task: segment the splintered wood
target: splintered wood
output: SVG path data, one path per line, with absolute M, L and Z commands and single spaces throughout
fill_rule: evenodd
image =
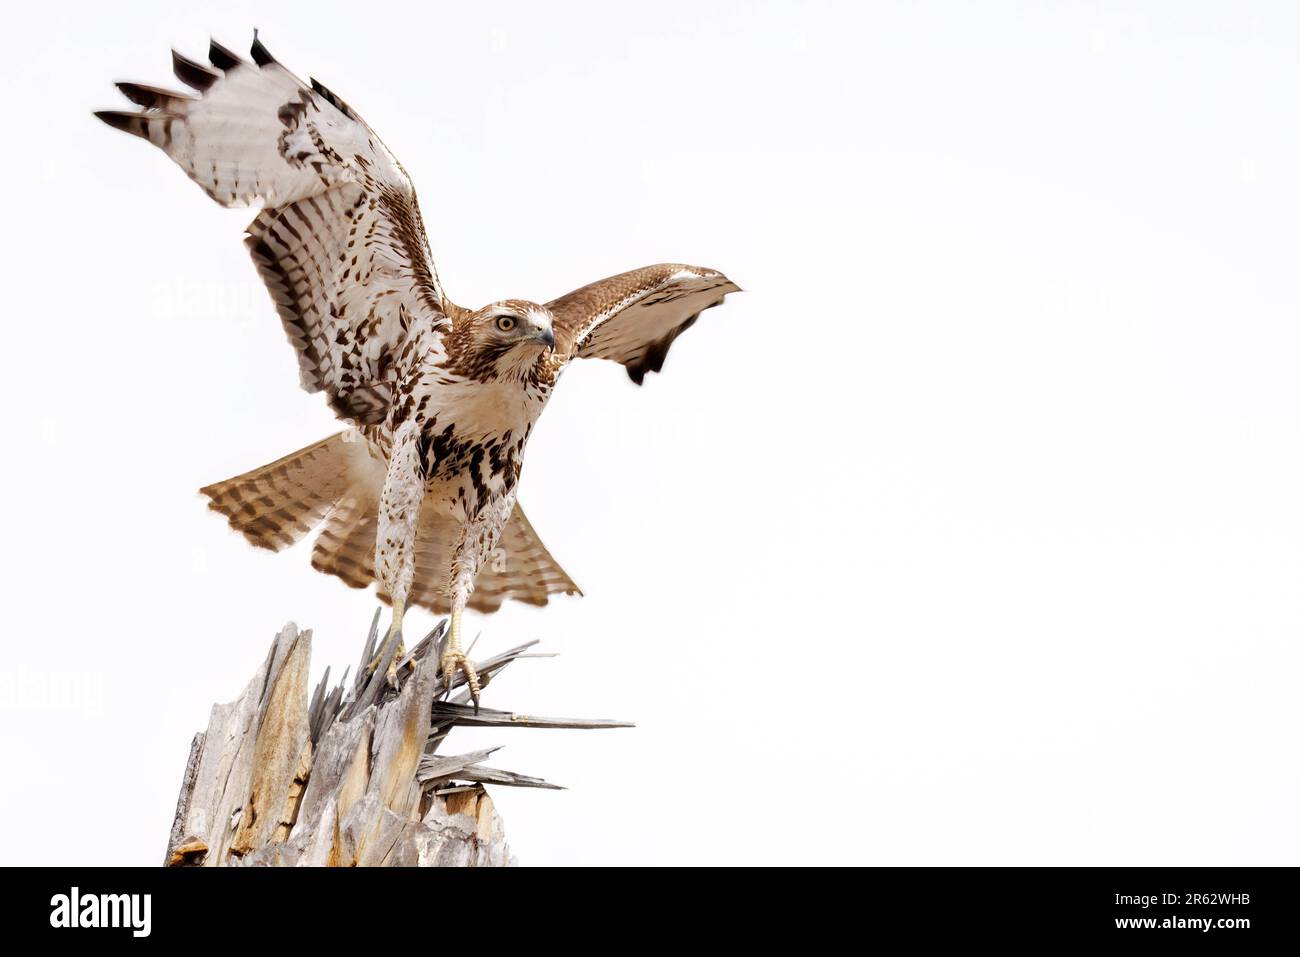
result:
M 389 646 L 373 672 L 365 667 L 376 655 L 377 613 L 354 682 L 330 687 L 328 669 L 309 701 L 307 690 L 312 635 L 290 623 L 277 636 L 265 661 L 235 702 L 213 706 L 208 727 L 193 738 L 164 861 L 169 866 L 503 866 L 513 863 L 500 819 L 484 784 L 557 789 L 545 780 L 483 765 L 496 748 L 455 755 L 438 754 L 449 732 L 458 725 L 549 728 L 612 728 L 632 725 L 614 720 L 551 718 L 470 707 L 461 673 L 447 690 L 438 668 L 445 626 L 441 625 L 398 663 L 399 688 L 392 688 L 385 675 L 395 649 Z M 483 686 L 536 642 L 531 642 L 476 664 Z

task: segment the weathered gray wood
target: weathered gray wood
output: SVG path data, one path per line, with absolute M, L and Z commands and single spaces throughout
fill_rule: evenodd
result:
M 183 777 L 181 789 L 168 842 L 168 852 L 164 860 L 164 865 L 181 864 L 188 850 L 182 847 L 187 817 L 203 748 L 204 732 L 200 731 L 193 738 Z M 179 848 L 180 857 L 175 861 L 171 860 L 173 853 L 177 853 Z
M 192 742 L 164 860 L 171 866 L 275 865 L 280 866 L 493 866 L 511 863 L 503 825 L 483 784 L 560 790 L 542 779 L 481 765 L 498 747 L 448 757 L 435 753 L 454 726 L 581 728 L 631 727 L 630 723 L 598 719 L 543 718 L 469 707 L 462 674 L 448 691 L 437 666 L 447 630 L 442 622 L 398 663 L 395 688 L 385 674 L 397 646 L 380 644 L 378 613 L 370 628 L 358 671 L 350 683 L 347 674 L 331 689 L 328 670 L 309 696 L 307 680 L 312 636 L 290 623 L 277 635 L 262 664 L 236 701 L 213 707 L 208 725 Z M 535 644 L 530 642 L 476 664 L 485 686 L 495 675 Z M 381 651 L 379 667 L 371 673 L 366 666 Z
M 461 779 L 478 783 L 553 790 L 565 790 L 563 786 L 548 782 L 543 779 L 491 768 L 481 765 L 476 765 L 465 769 L 456 776 Z
M 634 723 L 610 719 L 594 719 L 546 717 L 482 708 L 477 711 L 472 706 L 451 702 L 439 702 L 433 706 L 433 722 L 435 726 L 450 725 L 485 727 L 510 727 L 564 729 L 601 729 L 634 727 Z
M 423 782 L 449 780 L 469 768 L 480 763 L 500 748 L 495 747 L 460 755 L 445 756 L 439 755 L 426 755 L 420 763 L 417 773 L 417 778 Z

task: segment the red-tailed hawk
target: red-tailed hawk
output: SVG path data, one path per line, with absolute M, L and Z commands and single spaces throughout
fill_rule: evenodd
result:
M 738 288 L 717 270 L 662 263 L 601 280 L 545 304 L 508 298 L 471 311 L 448 300 L 433 263 L 412 183 L 401 165 L 354 110 L 314 79 L 305 84 L 275 60 L 255 36 L 250 64 L 213 41 L 207 66 L 173 53 L 174 72 L 196 95 L 125 82 L 117 85 L 141 112 L 102 111 L 97 117 L 160 148 L 222 206 L 263 206 L 247 230 L 246 243 L 297 353 L 302 387 L 324 393 L 332 410 L 352 428 L 268 465 L 201 490 L 252 544 L 279 551 L 321 526 L 312 552 L 312 566 L 359 588 L 377 582 L 379 595 L 394 607 L 389 640 L 399 642 L 403 611 L 411 603 L 451 616 L 442 668 L 448 689 L 461 668 L 477 704 L 478 680 L 460 645 L 462 609 L 493 611 L 507 598 L 540 605 L 553 593 L 578 593 L 578 588 L 548 553 L 515 500 L 525 446 L 563 368 L 576 356 L 620 361 L 636 384 L 661 368 L 670 346 L 699 316 Z

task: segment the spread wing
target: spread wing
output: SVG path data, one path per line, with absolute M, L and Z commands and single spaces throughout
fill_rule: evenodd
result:
M 227 207 L 258 205 L 265 207 L 248 228 L 246 244 L 270 292 L 299 361 L 301 385 L 309 392 L 324 391 L 338 416 L 364 423 L 382 421 L 390 402 L 399 352 L 414 332 L 442 323 L 446 308 L 412 185 L 403 168 L 362 119 L 314 78 L 308 86 L 278 63 L 255 37 L 248 63 L 213 41 L 207 67 L 173 52 L 174 71 L 198 96 L 125 82 L 117 86 L 142 112 L 103 111 L 95 114 L 107 123 L 145 139 L 162 149 L 214 200 Z
M 585 286 L 547 304 L 554 316 L 558 351 L 566 358 L 589 357 L 609 359 L 623 364 L 634 383 L 641 384 L 647 372 L 660 372 L 670 346 L 680 334 L 691 326 L 703 310 L 719 305 L 727 294 L 740 289 L 719 271 L 672 263 L 655 265 L 613 276 Z

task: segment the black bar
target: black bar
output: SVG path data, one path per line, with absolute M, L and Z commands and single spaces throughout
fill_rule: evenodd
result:
M 1221 948 L 1290 943 L 1296 939 L 1297 872 L 1290 868 L 1046 868 L 752 869 L 623 869 L 595 875 L 586 870 L 518 869 L 499 871 L 323 869 L 7 869 L 11 891 L 2 896 L 5 927 L 20 940 L 23 934 L 77 935 L 81 942 L 132 938 L 131 914 L 142 930 L 143 901 L 104 900 L 99 895 L 149 895 L 148 939 L 194 946 L 194 937 L 228 925 L 231 935 L 221 945 L 238 946 L 244 921 L 258 921 L 261 941 L 337 944 L 355 932 L 376 943 L 389 933 L 408 933 L 447 946 L 477 949 L 475 934 L 491 939 L 501 928 L 530 928 L 543 939 L 562 932 L 565 946 L 593 945 L 615 952 L 658 943 L 673 946 L 676 934 L 732 935 L 735 941 L 795 934 L 806 944 L 841 939 L 850 947 L 892 939 L 983 943 L 1016 942 L 1058 945 L 1132 942 L 1180 947 L 1204 939 Z M 117 928 L 51 926 L 68 920 L 75 886 L 81 909 L 120 915 Z

